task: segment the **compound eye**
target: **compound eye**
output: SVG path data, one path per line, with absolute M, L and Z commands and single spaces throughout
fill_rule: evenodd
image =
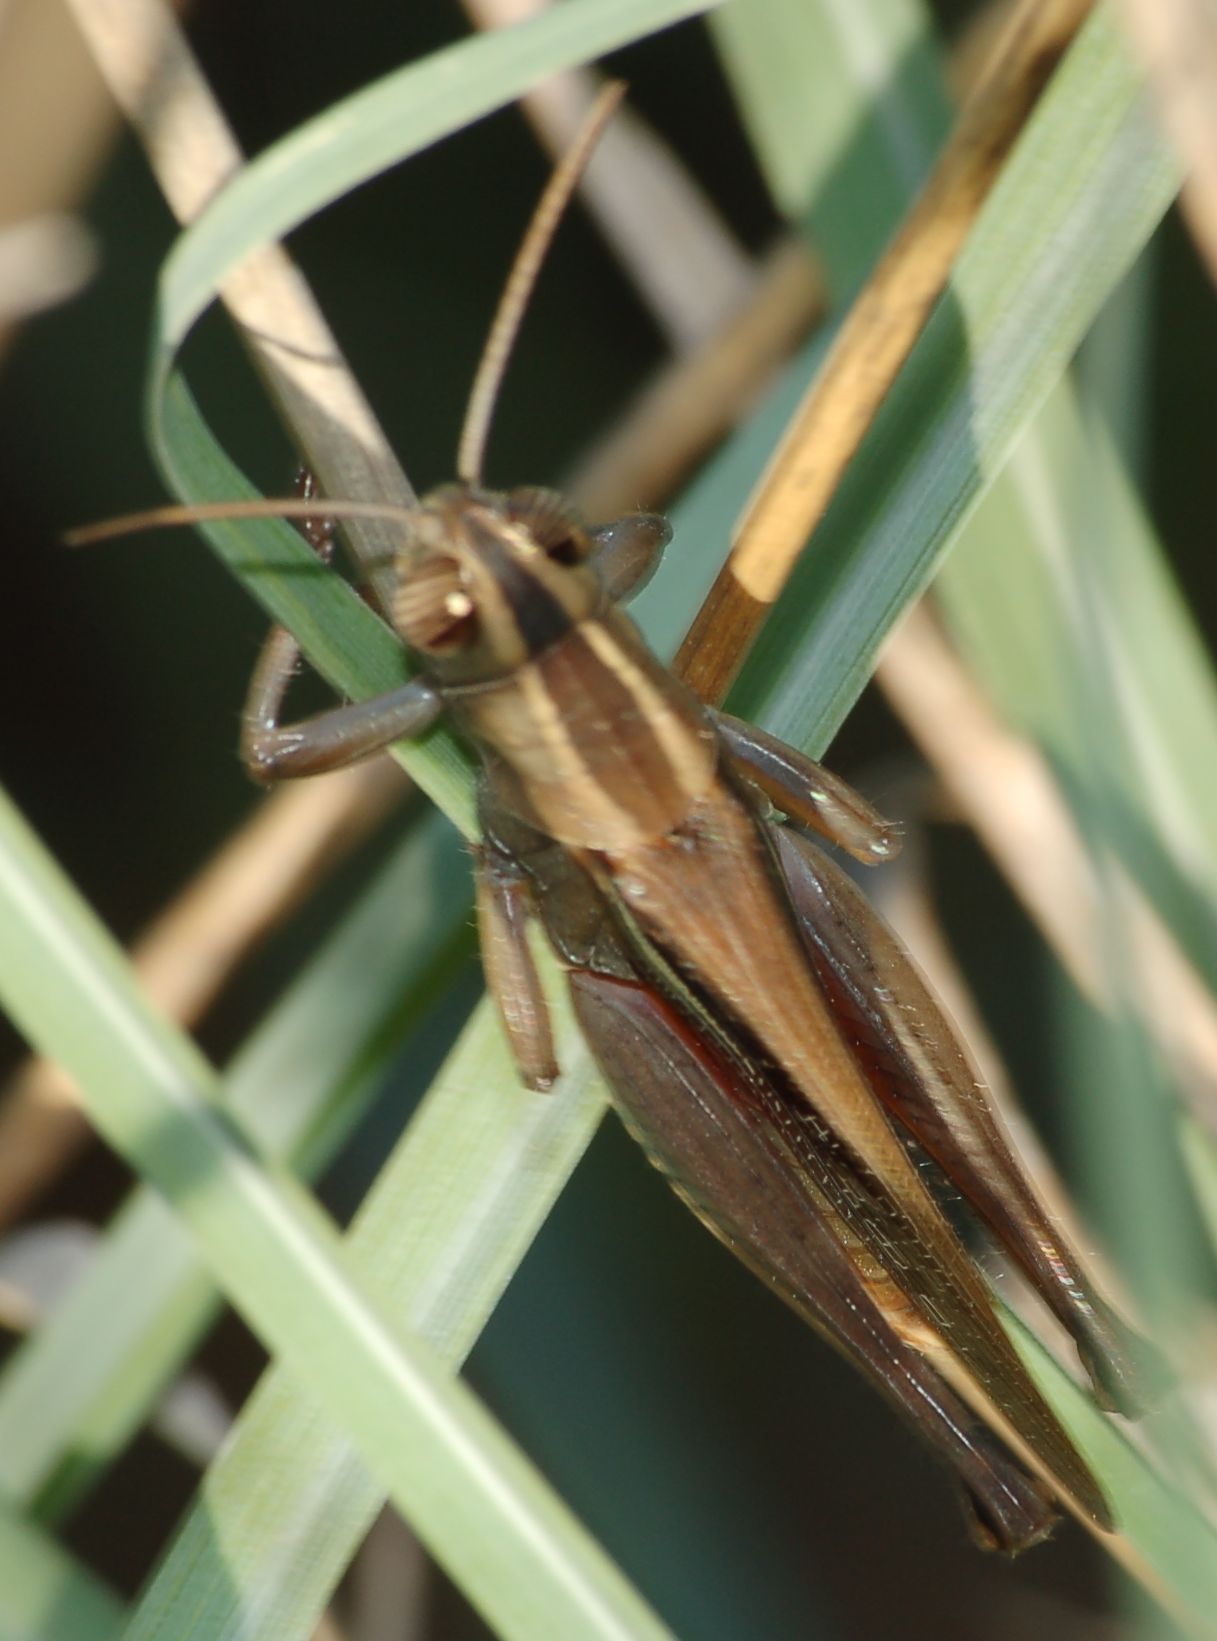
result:
M 393 605 L 393 620 L 396 628 L 410 648 L 433 654 L 447 654 L 466 647 L 477 636 L 478 620 L 473 598 L 463 582 L 459 565 L 454 558 L 440 556 L 403 564 Z
M 535 543 L 553 561 L 566 567 L 574 567 L 584 562 L 590 555 L 593 544 L 589 534 L 581 522 L 558 492 L 538 487 L 524 487 L 512 491 L 508 497 L 508 511 L 512 521 L 526 529 Z

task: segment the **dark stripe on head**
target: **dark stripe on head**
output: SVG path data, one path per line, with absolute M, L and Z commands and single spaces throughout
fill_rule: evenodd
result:
M 504 543 L 495 530 L 482 528 L 475 520 L 466 518 L 465 528 L 470 538 L 474 541 L 483 564 L 491 575 L 529 656 L 540 654 L 568 634 L 574 624 L 572 615 L 557 598 Z

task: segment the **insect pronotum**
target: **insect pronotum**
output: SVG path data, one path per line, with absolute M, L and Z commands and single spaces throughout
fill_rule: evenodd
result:
M 545 191 L 509 279 L 478 372 L 459 448 L 458 477 L 404 514 L 393 621 L 420 668 L 397 692 L 284 726 L 279 715 L 298 650 L 283 631 L 273 633 L 249 688 L 241 753 L 258 779 L 275 780 L 331 770 L 426 730 L 442 712 L 481 755 L 477 903 L 484 970 L 523 1082 L 543 1090 L 558 1076 L 546 1003 L 525 933 L 536 918 L 566 971 L 577 1016 L 625 1124 L 701 1220 L 796 1311 L 865 1371 L 955 1471 L 969 1496 L 978 1542 L 1013 1553 L 1049 1532 L 1061 1497 L 1103 1527 L 1112 1519 L 1098 1484 L 1023 1368 L 994 1314 L 984 1282 L 926 1181 L 952 1186 L 1029 1277 L 1072 1336 L 1101 1403 L 1131 1415 L 1142 1405 L 1143 1346 L 1094 1289 L 1015 1157 L 965 1052 L 902 945 L 808 830 L 871 866 L 896 852 L 896 833 L 847 785 L 796 751 L 701 702 L 653 657 L 619 606 L 646 581 L 669 537 L 664 520 L 642 513 L 590 530 L 558 493 L 533 486 L 493 492 L 481 482 L 483 448 L 498 384 L 534 275 L 615 95 L 601 104 Z M 227 510 L 335 516 L 387 509 L 328 501 Z

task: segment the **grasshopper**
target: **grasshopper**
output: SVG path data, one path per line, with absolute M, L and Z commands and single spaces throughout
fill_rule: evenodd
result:
M 864 1371 L 952 1467 L 969 1499 L 979 1543 L 1012 1554 L 1050 1531 L 1060 1498 L 1103 1528 L 1112 1524 L 1104 1494 L 1023 1367 L 995 1316 L 984 1282 L 931 1188 L 952 1186 L 1031 1280 L 1072 1336 L 1101 1403 L 1131 1415 L 1142 1405 L 1143 1346 L 1093 1287 L 1017 1160 L 966 1053 L 903 946 L 809 831 L 870 867 L 893 856 L 897 833 L 842 781 L 792 748 L 701 702 L 653 656 L 620 606 L 645 583 L 670 535 L 662 518 L 638 513 L 592 530 L 557 492 L 533 486 L 494 492 L 480 478 L 490 409 L 535 271 L 593 140 L 586 133 L 547 187 L 503 295 L 469 404 L 455 481 L 431 493 L 405 521 L 392 618 L 419 671 L 396 692 L 285 725 L 280 713 L 299 652 L 283 630 L 274 632 L 252 681 L 243 721 L 242 755 L 263 782 L 329 771 L 426 731 L 442 714 L 481 755 L 477 903 L 484 971 L 523 1083 L 543 1091 L 558 1077 L 548 1011 L 526 932 L 536 919 L 566 972 L 576 1015 L 624 1123 L 699 1218 L 801 1316 Z M 315 515 L 341 516 L 343 504 L 319 503 Z

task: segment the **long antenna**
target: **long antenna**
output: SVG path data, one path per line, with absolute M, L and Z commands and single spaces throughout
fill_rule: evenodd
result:
M 603 129 L 623 97 L 626 89 L 623 82 L 610 82 L 598 93 L 572 146 L 555 169 L 535 209 L 502 292 L 473 383 L 458 448 L 457 475 L 464 483 L 479 484 L 487 437 L 501 383 L 526 307 L 557 228 Z

